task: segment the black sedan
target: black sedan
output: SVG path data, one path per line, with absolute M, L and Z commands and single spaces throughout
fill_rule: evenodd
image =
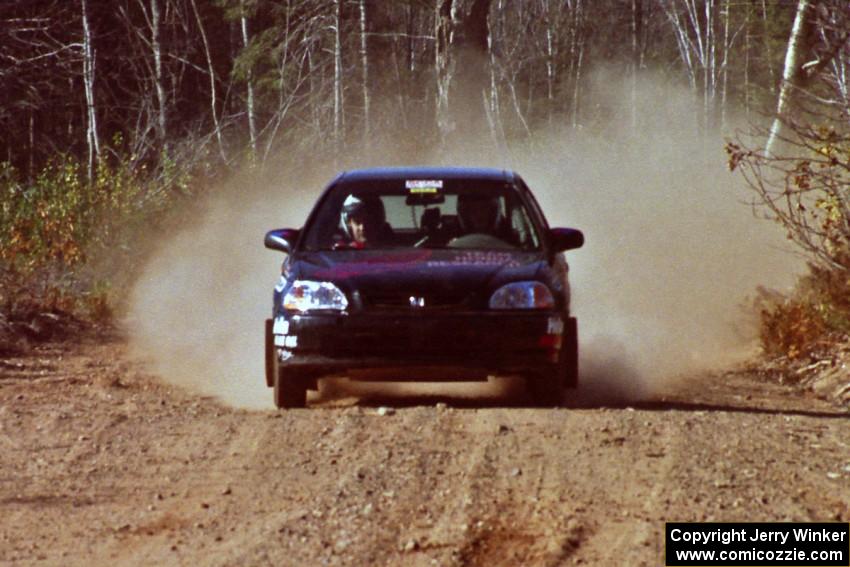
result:
M 561 403 L 565 389 L 578 386 L 577 320 L 571 316 L 567 261 L 561 252 L 583 246 L 582 232 L 567 228 L 550 228 L 537 201 L 519 174 L 506 170 L 462 168 L 381 168 L 344 172 L 331 182 L 318 201 L 302 229 L 278 229 L 267 232 L 264 246 L 287 253 L 275 291 L 272 318 L 266 321 L 266 379 L 278 408 L 305 407 L 308 389 L 316 389 L 320 377 L 345 376 L 355 380 L 424 381 L 484 381 L 490 376 L 524 376 L 535 402 L 543 407 Z

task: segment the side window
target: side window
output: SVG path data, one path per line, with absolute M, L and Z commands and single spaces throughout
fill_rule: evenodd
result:
M 509 207 L 509 215 L 510 227 L 516 237 L 521 248 L 531 249 L 538 246 L 537 237 L 530 219 L 525 208 L 518 203 L 511 203 L 516 206 Z
M 528 247 L 529 244 L 530 234 L 527 223 L 520 209 L 512 209 L 510 217 L 511 230 L 517 235 L 517 238 L 521 247 Z
M 533 213 L 539 220 L 543 229 L 548 229 L 549 226 L 540 206 L 533 194 L 524 182 L 520 180 L 520 185 L 522 189 L 522 192 L 525 196 L 533 210 Z

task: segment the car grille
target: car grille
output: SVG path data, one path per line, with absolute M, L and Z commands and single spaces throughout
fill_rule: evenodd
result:
M 468 304 L 466 294 L 450 293 L 423 293 L 388 290 L 377 292 L 363 293 L 362 296 L 364 309 L 373 311 L 390 310 L 420 310 L 424 311 L 445 310 L 454 310 L 461 309 Z

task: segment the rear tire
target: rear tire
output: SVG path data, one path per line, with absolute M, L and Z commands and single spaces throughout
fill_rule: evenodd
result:
M 563 402 L 565 392 L 564 385 L 564 380 L 561 372 L 554 372 L 532 376 L 526 379 L 529 392 L 536 407 L 559 407 Z
M 277 408 L 285 409 L 300 408 L 306 407 L 307 389 L 306 381 L 299 375 L 279 368 L 275 377 L 274 384 L 274 401 Z
M 579 382 L 579 351 L 578 338 L 577 319 L 572 317 L 567 320 L 564 338 L 562 357 L 562 363 L 564 367 L 564 386 L 569 389 L 574 389 L 578 388 Z

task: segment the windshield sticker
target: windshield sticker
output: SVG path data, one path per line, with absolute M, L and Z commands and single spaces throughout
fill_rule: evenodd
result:
M 437 194 L 443 187 L 443 180 L 407 180 L 405 186 L 411 194 Z

